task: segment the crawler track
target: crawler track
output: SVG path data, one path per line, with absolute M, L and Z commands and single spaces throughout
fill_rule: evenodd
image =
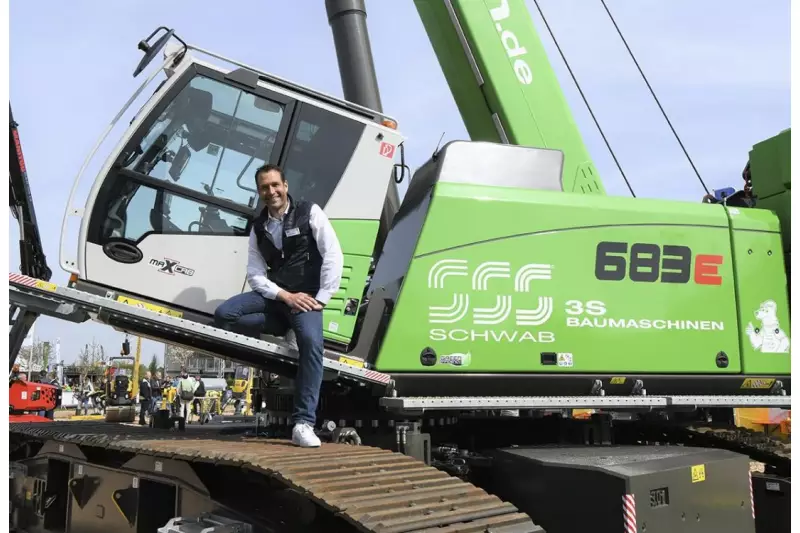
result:
M 212 430 L 190 428 L 183 433 L 120 425 L 88 422 L 56 422 L 47 424 L 10 424 L 12 440 L 53 441 L 76 444 L 82 448 L 97 448 L 187 461 L 244 468 L 269 477 L 299 492 L 322 508 L 350 523 L 356 531 L 382 533 L 473 533 L 498 530 L 511 533 L 533 533 L 541 530 L 528 516 L 519 512 L 516 507 L 472 485 L 407 456 L 373 447 L 324 444 L 320 449 L 301 449 L 284 440 L 264 440 L 221 434 Z

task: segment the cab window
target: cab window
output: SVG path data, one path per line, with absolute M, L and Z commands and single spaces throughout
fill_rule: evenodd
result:
M 251 93 L 210 78 L 198 75 L 187 84 L 161 114 L 144 137 L 138 148 L 122 162 L 124 167 L 135 172 L 174 183 L 209 196 L 229 200 L 250 208 L 256 207 L 257 195 L 252 176 L 256 168 L 270 160 L 276 145 L 279 130 L 285 114 L 285 105 Z
M 365 128 L 364 124 L 321 108 L 306 104 L 302 104 L 283 165 L 290 193 L 294 198 L 308 200 L 324 207 L 341 179 L 356 149 Z

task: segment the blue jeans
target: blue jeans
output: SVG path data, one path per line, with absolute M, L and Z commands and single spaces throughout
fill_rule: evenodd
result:
M 298 372 L 295 378 L 294 410 L 292 418 L 295 423 L 304 422 L 314 425 L 316 421 L 316 413 L 323 374 L 323 360 L 324 354 L 322 316 L 322 311 L 292 312 L 287 305 L 279 301 L 268 300 L 255 291 L 234 296 L 223 303 L 215 310 L 215 325 L 219 328 L 257 338 L 263 333 L 283 335 L 291 328 L 296 335 L 299 354 Z

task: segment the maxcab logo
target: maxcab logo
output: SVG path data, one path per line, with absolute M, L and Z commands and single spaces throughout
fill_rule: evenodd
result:
M 513 68 L 519 82 L 526 85 L 532 83 L 532 70 L 524 58 L 527 53 L 525 47 L 521 46 L 518 38 L 513 31 L 504 28 L 502 22 L 508 20 L 511 14 L 508 0 L 500 0 L 500 6 L 489 10 L 499 36 L 507 55 L 510 60 L 513 60 Z

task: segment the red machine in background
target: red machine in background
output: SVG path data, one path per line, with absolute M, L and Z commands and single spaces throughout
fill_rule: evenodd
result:
M 47 282 L 53 274 L 47 264 L 38 228 L 17 126 L 9 105 L 10 128 L 9 132 L 10 150 L 10 193 L 9 200 L 11 213 L 18 220 L 20 227 L 20 272 Z M 61 403 L 61 389 L 51 384 L 28 381 L 20 372 L 16 359 L 23 342 L 38 315 L 25 308 L 12 305 L 10 309 L 10 318 L 14 318 L 14 323 L 10 329 L 10 341 L 9 350 L 11 371 L 9 392 L 10 408 L 10 422 L 46 422 L 54 419 L 54 411 Z M 46 413 L 44 417 L 38 414 L 42 412 Z
M 29 381 L 15 372 L 10 379 L 9 392 L 10 416 L 10 423 L 21 422 L 27 423 L 32 422 L 51 422 L 54 417 L 54 410 L 61 404 L 61 392 L 60 388 L 50 384 Z M 41 412 L 45 412 L 45 416 L 41 416 Z

